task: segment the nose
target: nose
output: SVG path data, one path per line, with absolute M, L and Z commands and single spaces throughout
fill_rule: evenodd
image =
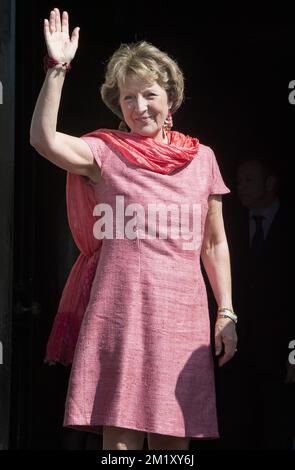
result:
M 135 105 L 137 112 L 141 114 L 146 111 L 147 107 L 147 100 L 142 96 L 138 96 L 136 100 Z

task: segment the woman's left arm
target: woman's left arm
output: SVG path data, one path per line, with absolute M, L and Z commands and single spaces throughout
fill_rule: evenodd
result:
M 230 258 L 222 212 L 222 199 L 221 195 L 210 195 L 208 202 L 208 211 L 206 219 L 202 248 L 201 253 L 201 258 L 214 294 L 218 307 L 226 307 L 233 310 L 232 303 Z M 215 352 L 218 356 L 222 350 L 222 346 L 224 346 L 224 353 L 219 359 L 219 366 L 223 365 L 233 357 L 236 351 L 237 341 L 236 329 L 234 321 L 228 318 L 223 318 L 217 317 L 215 328 Z

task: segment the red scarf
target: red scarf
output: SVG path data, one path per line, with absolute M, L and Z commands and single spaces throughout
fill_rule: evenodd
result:
M 163 174 L 169 174 L 191 161 L 197 155 L 199 144 L 199 139 L 174 131 L 167 132 L 168 140 L 168 144 L 157 142 L 152 138 L 133 133 L 128 133 L 121 131 L 104 129 L 100 129 L 87 134 L 87 136 L 94 136 L 103 140 L 108 143 L 121 153 L 128 161 L 148 170 Z

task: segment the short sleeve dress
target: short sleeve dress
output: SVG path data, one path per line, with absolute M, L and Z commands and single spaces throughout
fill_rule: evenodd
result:
M 210 344 L 210 328 L 207 295 L 200 265 L 200 255 L 209 194 L 222 194 L 230 192 L 222 178 L 214 153 L 209 147 L 200 144 L 197 156 L 182 168 L 165 175 L 142 168 L 130 162 L 116 150 L 96 137 L 85 135 L 83 139 L 87 142 L 101 170 L 101 180 L 94 187 L 97 204 L 94 209 L 98 219 L 93 229 L 94 236 L 102 238 L 102 247 L 90 294 L 90 298 L 80 331 L 71 372 L 65 409 L 64 426 L 101 433 L 104 426 L 113 426 L 173 436 L 210 439 L 219 437 L 216 410 L 213 360 Z

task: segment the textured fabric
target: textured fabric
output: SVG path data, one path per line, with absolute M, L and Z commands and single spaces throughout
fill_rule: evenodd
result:
M 158 142 L 151 138 L 132 133 L 128 133 L 116 130 L 98 129 L 87 135 L 98 138 L 109 144 L 113 148 L 118 151 L 129 161 L 143 168 L 148 169 L 163 174 L 169 174 L 185 165 L 189 162 L 196 156 L 199 144 L 199 140 L 188 135 L 185 135 L 176 131 L 171 131 L 167 132 L 168 144 Z
M 90 431 L 101 433 L 103 424 L 175 436 L 189 436 L 193 438 L 217 438 L 218 434 L 216 414 L 213 363 L 211 352 L 208 308 L 206 291 L 200 268 L 200 253 L 209 194 L 221 194 L 229 192 L 223 181 L 212 149 L 203 145 L 199 146 L 198 155 L 185 167 L 169 175 L 157 173 L 136 166 L 92 134 L 83 137 L 90 147 L 101 169 L 101 179 L 97 185 L 88 185 L 94 188 L 96 201 L 110 206 L 113 210 L 114 217 L 111 221 L 115 233 L 117 221 L 115 215 L 118 208 L 118 201 L 123 202 L 126 212 L 125 228 L 132 220 L 134 225 L 134 238 L 122 237 L 104 238 L 90 294 L 90 298 L 81 327 L 73 363 L 67 396 L 64 425 Z M 154 203 L 179 207 L 184 204 L 195 209 L 189 211 L 189 222 L 197 229 L 192 246 L 189 239 L 173 237 L 169 230 L 167 238 L 159 238 L 163 228 L 158 224 L 155 238 L 143 237 L 142 228 L 146 221 L 150 206 Z M 135 217 L 131 210 L 139 205 L 145 209 L 145 219 L 139 210 Z M 172 213 L 168 212 L 167 221 L 172 223 Z
M 66 192 L 68 220 L 73 237 L 77 246 L 81 252 L 72 268 L 63 291 L 50 335 L 47 344 L 45 362 L 52 364 L 59 362 L 67 366 L 72 362 L 78 336 L 82 320 L 89 301 L 91 287 L 97 266 L 101 248 L 101 240 L 97 239 L 93 236 L 92 229 L 96 219 L 93 215 L 93 208 L 96 203 L 94 188 L 86 183 L 84 178 L 74 174 L 68 173 Z
M 92 228 L 95 221 L 92 213 L 95 202 L 95 197 L 93 189 L 85 184 L 85 180 L 81 177 L 67 172 L 67 207 L 69 223 L 73 237 L 81 253 L 71 271 L 64 288 L 46 348 L 45 362 L 52 365 L 59 361 L 66 366 L 72 362 L 80 326 L 89 300 L 89 296 L 101 249 L 101 241 L 94 238 L 92 232 Z M 88 134 L 88 137 L 101 139 L 107 143 L 114 149 L 122 153 L 127 160 L 143 168 L 163 174 L 169 174 L 175 170 L 180 168 L 196 157 L 199 144 L 198 139 L 178 132 L 167 132 L 169 145 L 160 143 L 150 138 L 130 133 L 106 129 L 98 129 Z M 95 158 L 100 159 L 99 154 Z

